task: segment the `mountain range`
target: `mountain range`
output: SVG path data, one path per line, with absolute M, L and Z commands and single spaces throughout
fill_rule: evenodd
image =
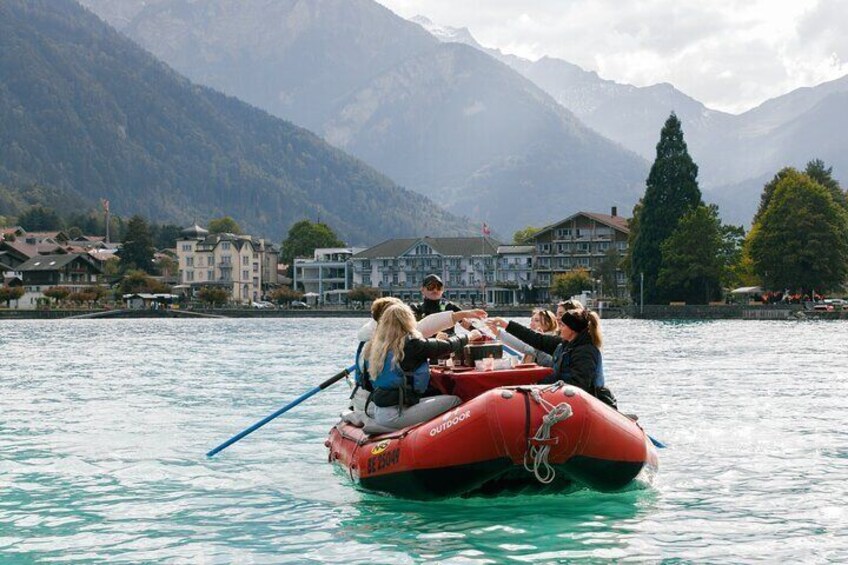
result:
M 441 26 L 422 16 L 411 19 L 440 41 L 465 44 L 480 50 L 510 66 L 544 90 L 591 128 L 649 160 L 653 160 L 660 126 L 672 110 L 681 120 L 690 153 L 699 165 L 699 180 L 707 198 L 720 204 L 725 219 L 740 223 L 750 222 L 764 184 L 783 166 L 803 167 L 810 159 L 819 158 L 832 166 L 835 178 L 848 179 L 848 142 L 843 134 L 848 113 L 848 76 L 813 87 L 805 87 L 767 101 L 739 116 L 713 110 L 667 83 L 638 87 L 603 79 L 595 73 L 563 60 L 547 57 L 532 61 L 479 45 L 468 29 Z
M 840 179 L 848 173 L 848 148 L 843 134 L 848 113 L 848 77 L 783 95 L 738 116 L 715 111 L 667 84 L 639 87 L 609 81 L 566 61 L 548 57 L 531 61 L 481 46 L 467 30 L 440 28 L 420 17 L 408 22 L 372 0 L 84 0 L 83 4 L 169 66 L 198 84 L 193 84 L 107 28 L 73 11 L 68 0 L 27 2 L 1 0 L 0 9 L 18 12 L 0 22 L 3 74 L 16 79 L 0 82 L 0 183 L 15 186 L 38 182 L 40 193 L 67 203 L 108 197 L 121 208 L 177 221 L 230 213 L 251 230 L 283 230 L 299 217 L 321 218 L 353 242 L 367 243 L 393 235 L 458 233 L 480 219 L 504 234 L 527 225 L 541 225 L 580 210 L 606 211 L 612 205 L 625 212 L 640 197 L 661 126 L 672 110 L 680 117 L 706 200 L 720 204 L 724 221 L 749 223 L 764 183 L 780 168 L 822 158 Z M 0 188 L 0 208 L 24 199 Z M 74 42 L 81 33 L 92 37 Z
M 124 215 L 139 213 L 155 220 L 187 223 L 230 215 L 250 232 L 279 240 L 291 224 L 303 217 L 328 223 L 351 244 L 368 244 L 390 237 L 424 234 L 468 234 L 469 221 L 449 214 L 427 198 L 400 187 L 364 163 L 331 146 L 312 133 L 236 99 L 188 81 L 76 3 L 69 0 L 0 0 L 0 184 L 0 208 L 40 199 L 54 206 L 94 205 L 100 197 L 110 199 L 113 212 Z M 16 210 L 0 209 L 2 215 Z
M 316 132 L 333 145 L 360 158 L 404 186 L 433 198 L 452 212 L 483 220 L 505 233 L 529 224 L 540 225 L 567 215 L 578 209 L 607 210 L 614 205 L 625 211 L 637 201 L 649 168 L 647 161 L 592 130 L 540 88 L 503 63 L 472 47 L 440 42 L 416 24 L 403 19 L 371 0 L 260 0 L 247 3 L 236 0 L 187 1 L 165 0 L 149 2 L 134 14 L 114 15 L 112 0 L 85 0 L 86 4 L 168 64 L 195 81 L 225 92 Z

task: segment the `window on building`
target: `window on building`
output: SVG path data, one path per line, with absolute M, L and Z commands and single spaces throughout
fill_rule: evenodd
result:
M 191 244 L 187 243 L 183 243 L 185 244 L 182 244 L 181 249 L 183 252 L 191 252 L 192 248 Z
M 246 265 L 249 263 L 250 259 L 251 258 L 247 255 L 243 256 L 242 257 L 242 265 Z
M 548 243 L 541 243 L 537 245 L 538 252 L 541 253 L 550 253 L 550 244 Z
M 190 266 L 188 267 L 194 266 L 194 258 L 192 257 L 186 257 L 186 266 Z
M 213 266 L 214 264 L 214 256 L 210 255 L 207 258 L 207 266 Z
M 221 245 L 221 249 L 224 250 L 230 250 L 230 243 L 228 242 L 222 242 Z
M 259 267 L 258 263 L 254 263 L 253 266 L 253 272 L 258 272 L 259 268 Z
M 214 271 L 212 270 L 208 270 L 207 273 L 207 280 L 211 280 L 210 281 L 214 279 Z
M 185 270 L 186 277 L 186 281 L 194 281 L 194 271 L 192 270 L 187 270 L 186 272 Z
M 245 280 L 249 280 L 250 274 L 248 270 L 243 270 L 242 275 L 242 279 Z
M 572 229 L 570 228 L 561 228 L 556 230 L 556 236 L 558 239 L 562 239 L 571 237 L 572 233 Z
M 221 264 L 224 265 L 231 265 L 231 256 L 227 255 L 223 255 L 225 256 L 221 256 Z

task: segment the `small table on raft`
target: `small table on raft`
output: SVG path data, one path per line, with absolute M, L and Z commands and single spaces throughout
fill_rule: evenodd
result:
M 430 380 L 432 385 L 443 393 L 455 395 L 465 402 L 491 389 L 503 386 L 514 386 L 534 384 L 552 373 L 552 368 L 531 364 L 525 364 L 506 369 L 481 371 L 468 367 L 456 367 L 452 368 L 436 365 L 430 366 Z

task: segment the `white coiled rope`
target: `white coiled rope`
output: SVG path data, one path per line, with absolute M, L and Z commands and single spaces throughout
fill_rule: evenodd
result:
M 531 440 L 539 441 L 540 445 L 531 445 L 524 457 L 524 467 L 528 472 L 532 472 L 539 482 L 543 484 L 549 484 L 554 480 L 556 473 L 555 469 L 550 465 L 548 459 L 551 446 L 549 440 L 552 427 L 556 424 L 572 416 L 573 411 L 570 405 L 564 402 L 555 406 L 541 397 L 541 392 L 558 389 L 564 383 L 558 382 L 544 390 L 532 389 L 529 392 L 534 401 L 541 406 L 546 412 L 542 419 L 542 423 Z M 528 454 L 532 461 L 532 466 L 528 464 Z

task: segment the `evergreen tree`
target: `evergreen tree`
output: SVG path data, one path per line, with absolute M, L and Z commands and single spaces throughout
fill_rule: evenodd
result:
M 814 290 L 819 292 L 841 288 L 848 276 L 848 214 L 843 207 L 835 202 L 831 191 L 808 176 L 793 169 L 783 169 L 782 177 L 773 187 L 767 206 L 751 229 L 746 244 L 755 272 L 769 289 Z
M 58 214 L 52 209 L 41 206 L 34 206 L 21 214 L 18 218 L 18 224 L 26 230 L 35 232 L 42 231 L 57 231 L 63 229 L 62 221 Z
M 141 216 L 135 215 L 127 222 L 126 230 L 122 240 L 122 246 L 120 253 L 121 269 L 125 272 L 131 269 L 139 269 L 149 273 L 154 273 L 153 257 L 154 253 L 153 242 L 148 224 Z
M 716 206 L 699 205 L 681 218 L 675 230 L 661 245 L 662 262 L 657 281 L 659 296 L 666 301 L 684 301 L 691 304 L 705 304 L 722 296 L 721 282 L 724 266 L 722 260 L 723 232 Z
M 634 301 L 639 301 L 640 275 L 644 274 L 644 300 L 648 303 L 657 303 L 660 297 L 656 282 L 662 265 L 662 244 L 672 233 L 683 216 L 701 204 L 701 194 L 697 181 L 698 168 L 689 155 L 679 120 L 673 112 L 663 126 L 656 150 L 656 158 L 652 166 L 647 180 L 646 192 L 639 205 L 634 211 L 634 220 L 631 224 L 632 249 L 630 255 L 631 290 Z
M 289 230 L 287 239 L 282 242 L 281 249 L 281 261 L 290 265 L 293 264 L 294 259 L 298 257 L 311 257 L 315 249 L 329 247 L 344 247 L 345 243 L 339 239 L 328 225 L 318 222 L 314 223 L 308 220 L 301 220 L 293 225 Z
M 161 225 L 155 224 L 151 226 L 151 235 L 156 249 L 165 249 L 174 248 L 176 245 L 176 241 L 181 237 L 183 228 L 180 226 L 173 224 L 163 224 Z

